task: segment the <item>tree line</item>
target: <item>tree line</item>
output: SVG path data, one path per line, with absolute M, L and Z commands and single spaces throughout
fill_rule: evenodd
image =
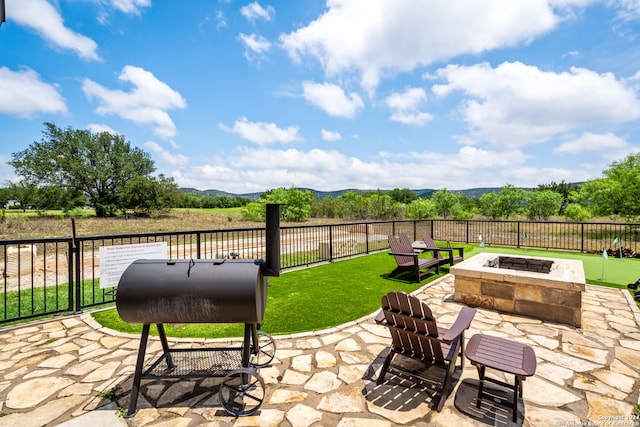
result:
M 72 215 L 81 213 L 84 207 L 91 207 L 99 218 L 121 215 L 156 216 L 169 212 L 173 208 L 219 208 L 240 207 L 244 220 L 264 220 L 264 204 L 269 203 L 283 203 L 282 218 L 286 221 L 302 221 L 311 217 L 356 220 L 423 219 L 438 218 L 463 220 L 479 216 L 495 219 L 506 219 L 523 216 L 533 220 L 546 220 L 553 216 L 562 216 L 570 220 L 583 221 L 595 216 L 617 216 L 629 219 L 640 218 L 640 154 L 634 154 L 613 163 L 603 171 L 602 177 L 576 185 L 565 182 L 542 184 L 529 192 L 508 183 L 498 191 L 484 194 L 478 199 L 471 199 L 457 192 L 442 188 L 427 198 L 419 198 L 409 189 L 378 190 L 361 193 L 348 192 L 336 197 L 317 198 L 308 190 L 278 188 L 267 191 L 254 201 L 240 197 L 218 196 L 202 196 L 182 193 L 173 179 L 160 174 L 154 177 L 155 166 L 149 153 L 133 146 L 120 135 L 109 133 L 58 127 L 46 121 L 42 139 L 34 142 L 25 150 L 13 153 L 9 162 L 20 179 L 0 189 L 0 201 L 3 205 L 14 199 L 20 207 L 39 210 L 60 209 Z

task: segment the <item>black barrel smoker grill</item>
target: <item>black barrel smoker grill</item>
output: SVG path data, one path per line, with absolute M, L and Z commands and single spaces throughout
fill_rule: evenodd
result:
M 220 402 L 226 411 L 235 416 L 251 415 L 258 410 L 264 398 L 264 381 L 255 369 L 268 365 L 275 355 L 275 341 L 266 333 L 258 330 L 265 314 L 268 276 L 279 276 L 280 265 L 279 228 L 280 205 L 267 205 L 265 243 L 266 247 L 265 260 L 225 259 L 200 259 L 178 260 L 143 259 L 134 261 L 122 274 L 116 294 L 116 305 L 119 315 L 125 322 L 143 324 L 127 417 L 135 415 L 141 378 L 178 378 L 223 377 L 219 392 Z M 242 348 L 169 349 L 163 323 L 244 323 L 244 338 Z M 151 324 L 156 324 L 163 351 L 162 355 L 145 370 L 145 354 Z

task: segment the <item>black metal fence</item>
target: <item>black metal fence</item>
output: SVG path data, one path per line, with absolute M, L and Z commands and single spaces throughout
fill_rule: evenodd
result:
M 1 289 L 0 324 L 32 318 L 52 316 L 61 313 L 79 312 L 84 309 L 115 302 L 114 288 L 101 288 L 99 248 L 106 246 L 161 242 L 167 242 L 168 256 L 173 259 L 238 257 L 248 259 L 265 258 L 265 228 L 260 228 L 173 232 L 67 238 L 8 240 L 0 241 L 0 256 L 2 276 Z M 387 235 L 404 233 L 414 240 L 421 240 L 423 235 L 428 234 L 436 241 L 477 244 L 482 240 L 485 245 L 535 248 L 587 252 L 600 252 L 605 248 L 624 248 L 634 253 L 638 250 L 640 224 L 620 223 L 575 223 L 534 221 L 434 220 L 399 220 L 320 225 L 281 226 L 280 247 L 282 269 L 304 266 L 388 249 Z

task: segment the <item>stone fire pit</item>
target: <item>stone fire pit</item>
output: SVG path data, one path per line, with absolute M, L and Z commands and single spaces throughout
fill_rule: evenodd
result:
M 481 253 L 451 267 L 450 271 L 454 276 L 454 300 L 470 306 L 487 308 L 531 317 L 543 320 L 567 324 L 577 327 L 581 326 L 582 293 L 585 288 L 585 277 L 582 261 L 540 257 Z

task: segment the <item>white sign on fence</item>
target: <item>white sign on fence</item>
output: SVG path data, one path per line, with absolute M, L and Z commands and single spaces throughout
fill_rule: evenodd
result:
M 134 261 L 138 259 L 167 259 L 167 246 L 166 242 L 155 242 L 153 243 L 147 243 L 123 245 L 103 246 L 99 248 L 100 266 L 100 288 L 104 288 L 117 286 L 121 276 L 125 269 Z

